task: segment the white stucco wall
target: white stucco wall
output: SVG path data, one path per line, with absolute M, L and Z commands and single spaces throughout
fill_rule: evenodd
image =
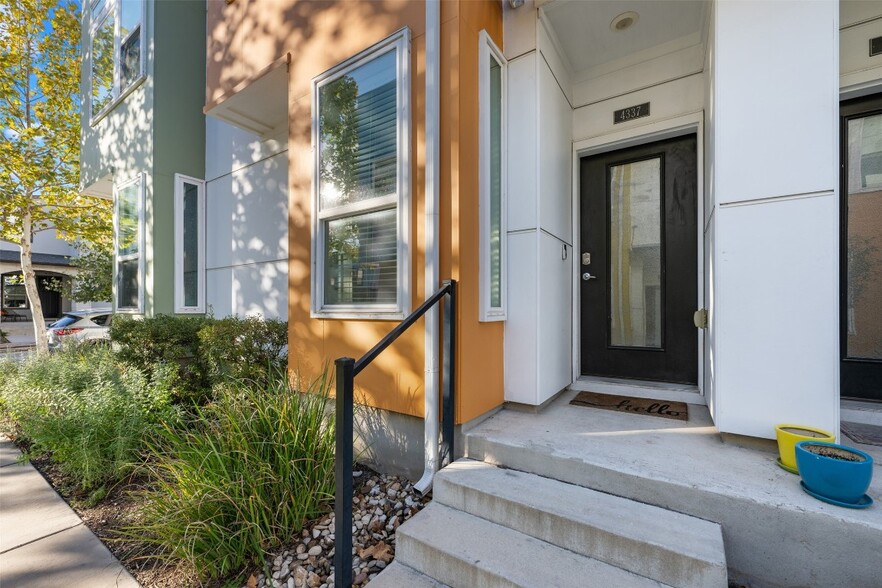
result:
M 264 139 L 209 117 L 206 124 L 206 282 L 207 303 L 216 317 L 260 315 L 269 318 L 287 319 L 288 210 L 287 183 L 288 158 L 285 129 L 278 137 Z
M 508 308 L 505 337 L 505 400 L 535 405 L 543 403 L 572 382 L 573 324 L 567 310 L 572 308 L 572 272 L 575 253 L 572 228 L 572 111 L 567 92 L 571 85 L 568 74 L 542 26 L 536 34 L 539 46 L 509 63 L 508 115 L 508 225 L 507 229 L 508 259 Z
M 715 423 L 721 431 L 772 438 L 776 422 L 798 422 L 838 431 L 839 405 L 838 316 L 838 87 L 839 79 L 838 8 L 836 3 L 809 2 L 797 4 L 772 2 L 717 2 L 713 20 L 713 75 L 709 89 L 713 115 L 708 132 L 713 149 L 713 165 L 710 183 L 715 210 L 715 242 L 713 246 Z M 781 47 L 799 47 L 800 51 L 781 51 Z
M 55 229 L 49 229 L 35 234 L 32 244 L 32 252 L 38 253 L 71 256 L 75 256 L 77 252 L 75 248 L 66 242 L 58 238 Z M 20 248 L 17 244 L 0 240 L 0 250 L 14 251 L 20 253 Z

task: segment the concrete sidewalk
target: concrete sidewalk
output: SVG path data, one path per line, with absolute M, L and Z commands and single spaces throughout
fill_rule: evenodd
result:
M 0 585 L 4 588 L 38 588 L 64 586 L 70 588 L 94 588 L 117 587 L 138 588 L 138 584 L 109 551 L 30 463 L 16 463 L 20 452 L 9 439 L 0 436 Z

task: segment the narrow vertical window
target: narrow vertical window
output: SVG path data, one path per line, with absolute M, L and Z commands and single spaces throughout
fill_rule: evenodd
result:
M 141 64 L 141 30 L 142 4 L 141 0 L 120 0 L 120 33 L 119 56 L 120 78 L 120 91 L 124 91 L 141 76 L 142 71 Z
M 479 178 L 480 184 L 480 317 L 482 321 L 505 320 L 505 148 L 505 83 L 506 61 L 486 31 L 481 31 L 479 72 L 480 76 L 479 108 L 480 134 Z
M 176 313 L 201 313 L 205 311 L 204 298 L 204 270 L 205 264 L 204 251 L 205 201 L 204 181 L 177 174 L 175 180 L 175 286 Z
M 407 30 L 403 30 L 314 80 L 314 114 L 315 172 L 313 264 L 313 310 L 316 315 L 341 317 L 356 315 L 380 318 L 401 316 L 408 305 L 408 246 L 409 142 L 408 123 L 409 119 L 408 40 Z
M 115 198 L 115 247 L 116 251 L 115 262 L 115 295 L 117 310 L 142 312 L 143 275 L 141 257 L 143 234 L 143 177 L 139 178 L 117 188 Z
M 115 21 L 111 13 L 106 13 L 93 30 L 91 41 L 91 112 L 94 117 L 109 105 L 113 98 L 114 64 L 114 37 Z

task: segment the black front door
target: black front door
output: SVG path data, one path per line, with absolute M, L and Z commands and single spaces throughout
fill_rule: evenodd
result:
M 37 288 L 44 318 L 59 318 L 61 315 L 61 294 L 55 288 L 55 282 L 59 281 L 63 278 L 52 276 L 37 276 Z
M 581 159 L 581 166 L 581 266 L 581 366 L 583 375 L 589 375 L 696 384 L 698 377 L 698 339 L 692 316 L 697 307 L 697 204 L 696 137 L 691 135 Z
M 882 401 L 882 95 L 877 95 L 843 103 L 841 109 L 841 174 L 840 189 L 841 231 L 840 260 L 841 396 Z

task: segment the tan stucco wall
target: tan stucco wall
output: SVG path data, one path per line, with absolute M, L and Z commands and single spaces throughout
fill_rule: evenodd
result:
M 385 335 L 396 322 L 310 318 L 310 255 L 312 160 L 311 141 L 311 79 L 407 25 L 411 32 L 412 273 L 412 306 L 418 305 L 428 295 L 424 288 L 425 42 L 425 3 L 417 0 L 329 1 L 262 0 L 227 2 L 209 1 L 208 22 L 209 33 L 206 102 L 213 101 L 290 51 L 292 57 L 289 74 L 289 324 L 290 367 L 306 378 L 317 375 L 325 364 L 341 356 L 358 357 Z M 441 128 L 441 277 L 460 280 L 457 421 L 467 421 L 503 402 L 503 323 L 478 323 L 478 32 L 485 27 L 497 43 L 502 46 L 501 4 L 497 0 L 442 1 Z M 419 322 L 357 377 L 356 390 L 373 406 L 416 416 L 423 415 L 424 332 Z

